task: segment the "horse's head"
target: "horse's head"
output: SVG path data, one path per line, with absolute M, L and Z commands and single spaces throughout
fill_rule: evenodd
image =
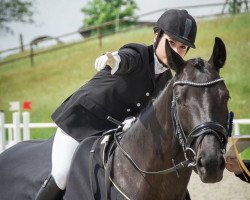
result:
M 199 175 L 203 182 L 211 183 L 220 181 L 223 176 L 223 172 L 225 165 L 223 154 L 227 141 L 228 110 L 227 105 L 229 97 L 229 93 L 223 80 L 220 78 L 219 73 L 225 62 L 226 58 L 226 50 L 223 41 L 219 38 L 215 38 L 215 42 L 212 55 L 209 61 L 205 61 L 200 58 L 192 59 L 185 61 L 176 53 L 170 48 L 168 42 L 166 42 L 166 50 L 169 66 L 177 72 L 173 83 L 173 98 L 172 115 L 178 137 L 188 158 L 193 158 L 195 162 L 195 170 Z

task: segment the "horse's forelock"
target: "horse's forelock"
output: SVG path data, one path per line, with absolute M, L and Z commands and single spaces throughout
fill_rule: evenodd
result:
M 200 58 L 195 58 L 193 63 L 194 67 L 198 68 L 199 69 L 204 67 L 204 65 L 205 65 L 203 60 L 199 57 Z
M 218 72 L 215 72 L 214 67 L 207 61 L 199 57 L 197 58 L 196 58 L 188 60 L 186 65 L 180 73 L 178 74 L 177 79 L 183 80 L 187 80 L 199 82 L 209 81 L 213 79 L 218 78 L 219 76 Z

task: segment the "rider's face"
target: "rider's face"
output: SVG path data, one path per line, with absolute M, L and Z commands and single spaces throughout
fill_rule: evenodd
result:
M 169 42 L 171 48 L 183 58 L 187 52 L 188 46 L 170 37 L 166 34 L 163 34 L 163 35 L 160 40 L 156 50 L 156 54 L 157 56 L 161 61 L 162 62 L 167 65 L 167 59 L 165 51 L 165 42 L 167 38 Z M 153 39 L 156 40 L 157 34 L 156 32 Z

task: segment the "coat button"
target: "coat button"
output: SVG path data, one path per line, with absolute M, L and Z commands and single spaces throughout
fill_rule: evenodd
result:
M 136 104 L 138 108 L 139 107 L 142 105 L 139 103 Z
M 147 91 L 146 96 L 149 96 L 151 94 L 148 92 Z
M 130 112 L 130 109 L 128 107 L 127 112 Z

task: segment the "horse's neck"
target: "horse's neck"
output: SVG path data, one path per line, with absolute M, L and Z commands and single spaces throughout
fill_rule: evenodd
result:
M 120 142 L 126 152 L 130 154 L 133 159 L 140 168 L 146 171 L 158 171 L 164 169 L 173 167 L 172 159 L 175 159 L 176 163 L 182 161 L 183 157 L 183 154 L 174 134 L 174 129 L 171 117 L 171 106 L 173 94 L 172 85 L 172 81 L 161 93 L 152 105 L 143 113 L 141 115 L 132 127 L 124 135 Z M 172 188 L 175 177 L 177 179 L 176 174 L 174 173 L 169 174 L 168 177 L 156 175 L 155 176 L 149 175 L 143 175 L 135 169 L 132 165 L 119 150 L 117 150 L 114 165 L 114 181 L 128 194 L 136 194 L 136 199 L 166 199 L 166 197 L 171 197 L 168 199 L 173 199 L 172 197 L 177 195 L 177 199 L 181 199 L 186 190 L 187 183 L 189 177 L 183 175 L 178 181 L 182 183 L 176 185 Z M 157 186 L 157 188 L 151 189 L 152 185 Z M 175 190 L 170 194 L 168 192 L 172 190 Z
M 135 158 L 141 165 L 151 169 L 156 168 L 160 165 L 172 165 L 171 161 L 173 157 L 176 157 L 177 149 L 176 145 L 179 145 L 174 134 L 174 129 L 171 116 L 171 107 L 173 92 L 172 85 L 172 81 L 161 93 L 151 106 L 142 113 L 136 122 L 126 134 L 125 134 L 122 142 L 129 151 L 137 151 L 138 153 L 133 155 Z M 140 155 L 146 155 L 148 156 L 143 157 Z

